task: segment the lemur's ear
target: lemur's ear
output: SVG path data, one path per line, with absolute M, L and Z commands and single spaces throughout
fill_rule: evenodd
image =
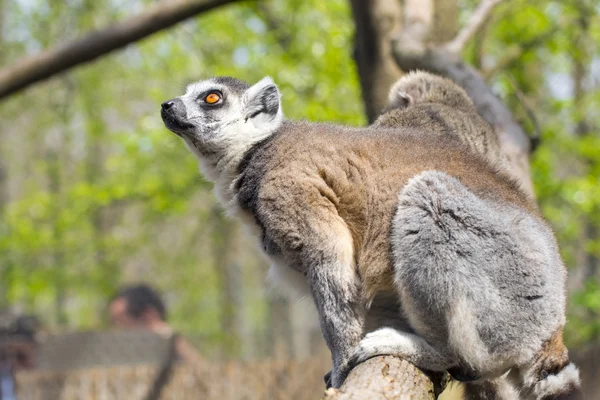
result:
M 408 93 L 403 91 L 397 90 L 391 90 L 389 97 L 389 102 L 388 109 L 402 109 L 406 108 L 411 105 L 414 101 L 413 97 Z
M 263 114 L 270 119 L 273 119 L 278 113 L 280 109 L 280 93 L 273 80 L 269 77 L 265 77 L 246 91 L 244 95 L 245 112 L 245 119 L 247 120 Z

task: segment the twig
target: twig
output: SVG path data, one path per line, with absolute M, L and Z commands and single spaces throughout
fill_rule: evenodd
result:
M 84 63 L 171 26 L 186 19 L 219 6 L 233 2 L 234 0 L 163 0 L 156 3 L 140 14 L 113 25 L 89 33 L 82 38 L 52 48 L 35 55 L 23 58 L 12 65 L 0 71 L 0 99 L 16 92 L 32 84 L 48 78 L 77 65 Z
M 445 46 L 446 50 L 455 54 L 460 54 L 468 42 L 479 30 L 490 15 L 495 6 L 504 0 L 483 0 L 478 6 L 467 23 L 452 41 L 448 42 Z

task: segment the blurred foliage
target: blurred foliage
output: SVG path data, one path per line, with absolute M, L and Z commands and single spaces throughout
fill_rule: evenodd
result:
M 220 336 L 218 282 L 214 254 L 209 249 L 211 237 L 216 234 L 210 185 L 201 179 L 194 159 L 176 137 L 164 128 L 159 112 L 160 102 L 183 93 L 186 84 L 213 75 L 232 75 L 253 83 L 268 74 L 276 80 L 283 93 L 284 111 L 289 117 L 360 124 L 364 122 L 354 66 L 350 57 L 352 25 L 346 0 L 326 2 L 297 0 L 271 3 L 265 6 L 237 5 L 211 12 L 28 90 L 1 104 L 2 134 L 2 159 L 9 172 L 9 192 L 0 226 L 1 301 L 41 313 L 49 327 L 89 328 L 105 323 L 105 303 L 121 281 L 150 280 L 166 293 L 174 325 L 184 330 Z M 1 60 L 5 66 L 16 58 L 59 43 L 143 8 L 144 2 L 79 1 L 61 2 L 23 1 L 4 4 Z M 258 326 L 265 311 L 256 315 L 264 296 L 247 292 L 248 313 Z M 247 280 L 262 288 L 262 276 L 249 276 Z M 252 252 L 247 264 L 260 264 Z
M 569 268 L 570 310 L 567 338 L 571 343 L 580 344 L 600 337 L 600 294 L 598 282 L 600 275 L 600 134 L 598 127 L 600 122 L 599 105 L 600 60 L 597 56 L 600 31 L 600 6 L 593 0 L 541 1 L 514 0 L 501 5 L 483 35 L 475 40 L 469 51 L 469 58 L 484 71 L 493 71 L 488 77 L 489 82 L 509 106 L 518 120 L 532 136 L 539 137 L 541 144 L 532 155 L 531 164 L 537 198 L 543 213 L 555 229 L 565 262 Z
M 173 323 L 179 329 L 200 333 L 218 341 L 223 334 L 223 311 L 219 306 L 219 275 L 211 240 L 220 230 L 209 185 L 198 174 L 195 161 L 178 139 L 164 128 L 158 111 L 160 102 L 183 93 L 186 83 L 214 75 L 231 75 L 252 82 L 270 74 L 282 89 L 284 112 L 288 117 L 340 122 L 353 125 L 365 124 L 356 71 L 351 57 L 353 27 L 347 0 L 285 0 L 257 4 L 241 3 L 213 11 L 29 89 L 0 104 L 0 161 L 9 174 L 0 191 L 0 305 L 12 304 L 42 316 L 47 326 L 58 329 L 89 328 L 105 325 L 105 302 L 121 282 L 144 279 L 153 283 L 166 293 Z M 541 145 L 532 157 L 532 169 L 540 205 L 557 232 L 566 262 L 575 276 L 569 337 L 574 342 L 590 340 L 600 335 L 600 293 L 597 280 L 600 273 L 600 139 L 598 127 L 600 60 L 596 58 L 600 37 L 599 10 L 592 0 L 544 1 L 513 0 L 502 4 L 484 31 L 471 44 L 465 56 L 488 75 L 489 82 L 532 135 L 541 134 Z M 0 65 L 7 65 L 19 58 L 140 11 L 149 1 L 72 0 L 63 2 L 20 0 L 4 3 L 1 9 Z M 245 312 L 251 329 L 260 329 L 266 317 L 263 283 L 263 261 L 248 249 L 243 271 Z M 477 2 L 460 0 L 461 20 L 467 19 Z M 576 80 L 583 82 L 576 94 Z

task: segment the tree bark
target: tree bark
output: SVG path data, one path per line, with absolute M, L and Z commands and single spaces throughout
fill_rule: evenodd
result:
M 53 239 L 52 244 L 51 259 L 54 276 L 53 280 L 55 293 L 54 300 L 54 309 L 56 324 L 65 326 L 68 321 L 67 317 L 65 304 L 67 287 L 67 272 L 65 268 L 64 237 L 64 233 L 58 222 L 60 217 L 61 211 L 62 201 L 57 201 L 53 204 L 52 211 L 52 219 L 54 223 L 52 225 L 52 231 Z M 48 149 L 45 158 L 47 165 L 48 191 L 52 194 L 55 199 L 60 199 L 63 188 L 61 169 L 61 161 L 58 149 Z
M 380 356 L 368 360 L 353 369 L 340 389 L 328 389 L 325 393 L 324 400 L 360 400 L 364 399 L 379 400 L 421 400 L 437 398 L 442 389 L 440 385 L 435 385 L 432 379 L 413 365 L 406 361 L 394 356 Z
M 4 209 L 9 200 L 8 175 L 7 166 L 3 152 L 4 148 L 0 148 L 0 216 L 4 214 Z M 12 267 L 12 261 L 10 252 L 5 252 L 0 259 L 0 276 L 6 277 L 8 272 Z M 0 308 L 6 307 L 8 302 L 7 295 L 7 290 L 9 286 L 5 278 L 0 281 Z M 4 46 L 4 39 L 3 35 L 5 10 L 5 5 L 4 0 L 0 0 L 0 49 Z M 0 63 L 2 63 L 4 59 L 4 53 L 0 50 Z M 4 218 L 0 221 L 0 228 L 4 228 L 2 221 Z M 4 143 L 3 139 L 0 143 Z
M 148 8 L 145 12 L 121 22 L 105 28 L 91 32 L 84 37 L 58 46 L 35 55 L 23 58 L 12 65 L 0 71 L 0 100 L 32 84 L 50 77 L 77 65 L 90 61 L 98 57 L 127 45 L 191 17 L 201 13 L 238 0 L 163 0 Z

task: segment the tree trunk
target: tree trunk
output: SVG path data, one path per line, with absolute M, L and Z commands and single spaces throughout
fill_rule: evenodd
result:
M 67 323 L 67 318 L 65 308 L 66 290 L 67 290 L 64 247 L 63 232 L 60 222 L 62 202 L 57 200 L 60 199 L 62 191 L 61 160 L 59 156 L 59 152 L 56 148 L 47 150 L 46 161 L 47 165 L 48 189 L 55 200 L 52 211 L 53 236 L 51 260 L 54 273 L 55 307 L 55 318 L 58 325 L 63 325 Z
M 7 292 L 9 283 L 5 281 L 8 274 L 8 272 L 12 267 L 11 251 L 7 251 L 0 258 L 0 276 L 5 277 L 0 282 L 0 309 L 6 306 L 8 301 Z M 0 150 L 0 217 L 2 217 L 4 212 L 5 207 L 8 202 L 8 178 L 7 169 L 3 161 L 3 157 L 1 155 L 1 148 Z M 4 218 L 0 219 L 0 228 L 2 227 Z
M 292 318 L 289 300 L 281 296 L 274 296 L 270 295 L 268 299 L 268 331 L 266 335 L 267 341 L 265 354 L 276 359 L 287 359 L 294 353 L 293 345 Z
M 3 155 L 2 148 L 0 148 L 0 217 L 3 216 L 4 209 L 8 201 L 8 173 L 6 163 Z M 0 65 L 3 64 L 5 55 L 2 51 L 4 40 L 3 34 L 4 24 L 4 0 L 0 0 Z M 4 253 L 0 259 L 0 276 L 6 277 L 8 272 L 11 268 L 12 261 L 10 251 Z M 7 306 L 7 292 L 9 284 L 5 280 L 7 279 L 5 278 L 0 281 L 0 308 Z M 2 226 L 2 222 L 5 218 L 0 218 L 0 227 Z M 0 143 L 4 143 L 4 141 L 0 139 Z
M 105 289 L 110 290 L 117 286 L 122 271 L 121 266 L 116 263 L 111 255 L 111 249 L 107 243 L 110 232 L 114 224 L 112 216 L 114 214 L 111 203 L 104 205 L 96 204 L 90 212 L 89 216 L 92 227 L 90 243 L 94 261 L 90 264 L 96 271 L 100 271 L 101 283 Z M 106 127 L 102 115 L 102 110 L 96 106 L 102 103 L 101 97 L 93 95 L 83 99 L 83 114 L 85 118 L 86 142 L 85 177 L 85 181 L 92 186 L 98 185 L 102 180 L 105 173 L 105 162 L 107 150 L 105 142 Z M 78 85 L 86 85 L 83 81 Z
M 401 2 L 393 0 L 350 0 L 356 30 L 354 48 L 354 59 L 357 66 L 365 109 L 369 123 L 374 120 L 386 104 L 388 91 L 391 86 L 402 74 L 392 57 L 391 41 L 394 33 L 401 28 Z

